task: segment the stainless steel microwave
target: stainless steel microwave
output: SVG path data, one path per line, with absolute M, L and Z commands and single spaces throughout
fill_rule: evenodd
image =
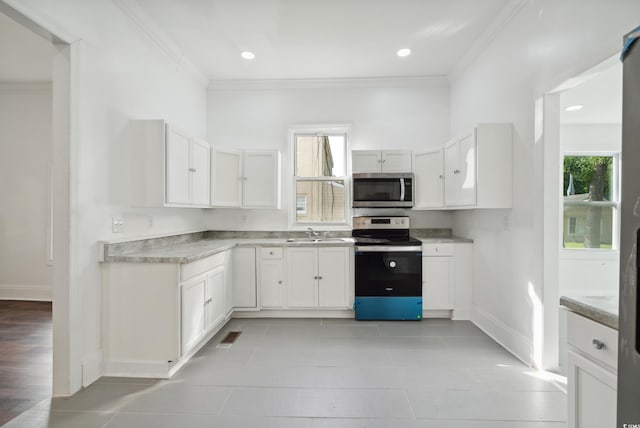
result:
M 354 173 L 352 177 L 353 179 L 353 202 L 352 206 L 355 208 L 389 208 L 396 207 L 409 208 L 413 206 L 414 196 L 414 190 L 413 186 L 414 178 L 414 173 Z

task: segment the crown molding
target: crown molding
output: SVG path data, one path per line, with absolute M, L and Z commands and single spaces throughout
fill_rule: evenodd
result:
M 205 87 L 208 81 L 203 72 L 189 60 L 187 58 L 180 49 L 148 15 L 135 0 L 113 0 L 113 2 L 138 28 L 138 29 L 166 55 L 180 67 L 187 71 L 194 78 Z
M 37 9 L 37 7 L 32 6 L 21 0 L 0 0 L 0 11 L 14 20 L 43 38 L 53 44 L 70 44 L 78 40 L 78 38 L 64 29 L 60 24 L 49 16 Z
M 233 91 L 274 90 L 309 89 L 378 88 L 382 87 L 393 88 L 441 87 L 448 88 L 449 84 L 447 77 L 438 75 L 436 76 L 385 77 L 375 78 L 343 78 L 321 79 L 246 79 L 210 80 L 208 88 L 211 91 Z
M 487 27 L 485 31 L 472 43 L 466 53 L 460 57 L 459 61 L 454 65 L 449 74 L 449 81 L 452 82 L 458 79 L 471 64 L 476 61 L 481 54 L 485 51 L 507 24 L 513 20 L 527 4 L 530 0 L 511 0 L 500 12 Z

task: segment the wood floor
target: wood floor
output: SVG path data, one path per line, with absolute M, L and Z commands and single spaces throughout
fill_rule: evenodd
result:
M 0 301 L 0 426 L 44 399 L 51 396 L 52 382 L 52 307 L 51 302 Z

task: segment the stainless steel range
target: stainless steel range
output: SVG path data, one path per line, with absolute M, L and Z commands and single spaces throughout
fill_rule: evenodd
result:
M 409 217 L 399 216 L 373 216 L 371 217 L 354 217 L 352 236 L 355 240 L 355 314 L 357 320 L 422 320 L 422 258 L 421 241 L 409 236 Z

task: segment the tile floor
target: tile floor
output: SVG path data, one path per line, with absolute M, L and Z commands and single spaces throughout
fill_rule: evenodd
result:
M 223 427 L 325 428 L 386 427 L 456 428 L 566 428 L 566 396 L 556 384 L 539 377 L 469 322 L 442 320 L 425 320 L 421 322 L 357 322 L 353 320 L 267 319 L 234 319 L 171 380 L 104 378 L 70 398 L 47 400 L 7 424 L 6 428 L 62 427 L 66 428 Z M 243 331 L 238 341 L 228 349 L 215 346 L 229 330 Z

